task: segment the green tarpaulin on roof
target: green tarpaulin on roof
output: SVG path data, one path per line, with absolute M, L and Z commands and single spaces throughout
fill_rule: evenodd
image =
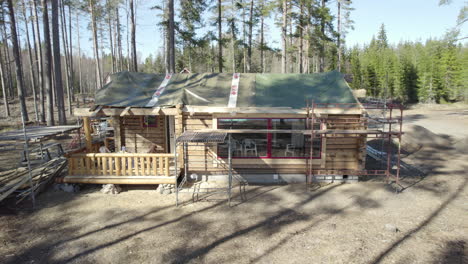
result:
M 284 107 L 301 108 L 306 107 L 306 100 L 313 100 L 317 103 L 357 103 L 341 73 L 333 71 L 325 73 L 305 74 L 276 74 L 240 73 L 236 107 Z M 231 93 L 233 74 L 227 73 L 182 73 L 172 75 L 165 89 L 160 95 L 154 107 L 173 106 L 179 104 L 198 106 L 227 107 Z M 147 107 L 154 94 L 165 78 L 166 74 L 154 74 L 127 72 L 120 72 L 110 76 L 110 81 L 96 93 L 96 105 L 120 107 Z

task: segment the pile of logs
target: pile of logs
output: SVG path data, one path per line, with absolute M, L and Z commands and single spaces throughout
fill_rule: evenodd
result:
M 7 171 L 0 173 L 0 201 L 11 195 L 16 195 L 19 202 L 30 195 L 33 190 L 35 195 L 44 190 L 47 185 L 52 182 L 55 177 L 61 174 L 67 163 L 67 159 L 64 157 L 56 157 L 51 160 L 31 168 L 32 180 L 32 187 L 30 181 L 30 176 L 27 168 L 22 167 L 17 169 Z

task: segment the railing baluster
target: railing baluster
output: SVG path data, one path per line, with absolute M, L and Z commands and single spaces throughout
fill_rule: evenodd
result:
M 108 166 L 107 161 L 107 157 L 102 157 L 103 167 L 102 165 L 103 171 L 103 175 L 107 175 L 107 164 Z
M 157 157 L 152 157 L 152 172 L 153 176 L 156 176 L 157 174 Z
M 120 165 L 120 157 L 115 157 L 115 175 L 120 176 L 121 176 Z
M 165 163 L 165 176 L 169 176 L 170 175 L 169 168 L 169 157 L 164 157 Z
M 164 162 L 163 157 L 159 157 L 159 167 L 158 165 L 159 169 L 159 175 L 164 175 L 164 171 L 163 168 L 164 170 L 163 166 Z

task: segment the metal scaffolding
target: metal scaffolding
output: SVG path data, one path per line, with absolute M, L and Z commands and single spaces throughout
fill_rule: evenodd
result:
M 178 165 L 177 151 L 175 151 L 175 172 L 177 177 L 182 171 L 183 176 L 180 182 L 176 181 L 176 207 L 179 203 L 179 193 L 184 192 L 191 192 L 193 200 L 198 199 L 199 193 L 212 194 L 226 194 L 229 206 L 232 198 L 232 184 L 233 180 L 232 163 L 232 153 L 231 134 L 215 131 L 208 132 L 186 131 L 176 139 L 176 148 L 182 147 L 182 152 L 183 170 L 181 171 Z M 189 176 L 189 172 L 200 171 L 200 168 L 204 168 L 206 173 L 213 175 L 223 175 L 227 172 L 228 179 L 227 186 L 223 187 L 215 187 L 203 188 L 192 184 L 194 179 L 190 179 L 192 175 Z M 224 144 L 227 143 L 228 153 L 227 164 L 227 168 L 213 150 L 217 148 L 217 144 Z M 202 154 L 195 153 L 195 151 L 202 151 Z M 210 166 L 210 171 L 207 170 Z
M 349 138 L 362 138 L 366 139 L 373 138 L 387 140 L 387 152 L 382 151 L 378 152 L 385 155 L 386 168 L 379 170 L 346 170 L 324 169 L 314 169 L 312 159 L 312 155 L 308 161 L 306 183 L 310 184 L 315 176 L 338 175 L 376 176 L 379 175 L 385 176 L 388 183 L 392 178 L 399 185 L 401 158 L 401 142 L 403 133 L 402 129 L 403 123 L 403 106 L 399 104 L 382 101 L 374 101 L 362 103 L 335 103 L 331 104 L 323 103 L 315 103 L 312 101 L 307 108 L 307 118 L 309 126 L 311 138 L 311 145 L 314 138 L 346 137 Z M 352 109 L 363 109 L 363 115 L 358 118 L 337 118 L 329 119 L 328 116 L 322 116 L 316 113 L 330 108 L 338 108 L 343 110 Z M 348 129 L 344 130 L 332 129 L 319 130 L 313 129 L 315 123 L 341 125 L 356 126 L 360 129 Z M 393 139 L 397 139 L 397 146 L 396 157 L 392 158 L 392 145 Z M 374 115 L 368 114 L 374 110 L 380 110 L 383 116 Z M 392 173 L 392 168 L 394 164 L 396 167 L 395 173 Z

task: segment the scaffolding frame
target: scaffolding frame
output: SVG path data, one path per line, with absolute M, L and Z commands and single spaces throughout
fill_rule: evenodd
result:
M 231 134 L 256 133 L 299 133 L 310 136 L 310 157 L 306 159 L 306 185 L 309 186 L 313 181 L 314 176 L 341 175 L 370 176 L 385 176 L 388 184 L 392 178 L 399 186 L 401 161 L 401 147 L 403 119 L 403 105 L 387 102 L 355 103 L 316 103 L 312 101 L 306 108 L 306 128 L 285 130 L 271 129 L 206 129 L 185 131 L 181 136 L 176 139 L 176 149 L 182 148 L 183 174 L 182 180 L 176 183 L 176 205 L 179 205 L 179 192 L 191 191 L 184 187 L 188 181 L 188 174 L 190 169 L 188 153 L 189 147 L 211 144 L 227 143 L 228 147 L 227 169 L 228 173 L 228 183 L 226 187 L 214 188 L 200 188 L 196 191 L 192 189 L 193 193 L 206 193 L 216 191 L 226 193 L 229 206 L 232 198 L 232 184 L 233 176 Z M 355 138 L 360 138 L 366 141 L 370 138 L 387 140 L 387 150 L 385 160 L 387 168 L 375 170 L 333 169 L 314 168 L 313 162 L 313 146 L 315 137 L 321 139 L 334 137 Z M 344 110 L 359 109 L 363 111 L 359 114 L 360 118 L 351 118 L 347 117 L 330 119 L 328 115 L 324 116 L 319 111 L 332 108 Z M 321 129 L 314 129 L 314 125 L 319 124 L 348 125 L 358 127 L 358 129 Z M 178 166 L 178 151 L 175 151 L 175 172 L 177 177 L 182 172 Z M 396 159 L 392 159 L 392 139 L 397 139 Z M 382 110 L 383 116 L 370 116 L 368 110 Z M 369 129 L 369 125 L 382 125 L 382 129 Z M 392 173 L 392 166 L 396 165 L 396 173 Z M 219 160 L 216 152 L 212 158 Z M 327 159 L 326 153 L 320 158 Z M 399 111 L 399 115 L 394 115 L 394 111 Z M 205 158 L 202 163 L 208 163 Z
M 322 138 L 336 137 L 341 134 L 347 138 L 361 138 L 365 137 L 366 140 L 370 138 L 382 139 L 387 141 L 386 164 L 386 168 L 382 170 L 347 170 L 325 169 L 314 169 L 311 155 L 308 164 L 306 172 L 306 184 L 311 185 L 314 176 L 341 175 L 372 176 L 385 176 L 388 183 L 393 178 L 399 186 L 401 162 L 401 144 L 403 132 L 403 105 L 382 100 L 360 103 L 316 103 L 313 101 L 307 103 L 307 125 L 310 125 L 311 144 L 314 138 Z M 328 116 L 324 117 L 316 115 L 317 110 L 330 108 L 349 109 L 362 109 L 363 113 L 360 118 L 337 118 L 329 119 Z M 327 130 L 317 130 L 313 129 L 315 122 L 328 124 L 355 125 L 362 127 L 363 130 Z M 392 174 L 392 139 L 397 139 L 396 161 L 394 165 L 396 165 L 396 173 Z M 369 110 L 382 110 L 382 117 L 374 116 L 369 115 Z M 381 129 L 368 130 L 369 125 L 381 125 Z M 394 115 L 394 111 L 399 111 L 399 115 Z M 311 145 L 311 154 L 313 150 Z M 326 155 L 322 158 L 326 159 Z
M 220 193 L 226 193 L 229 206 L 231 205 L 232 195 L 232 183 L 233 179 L 232 166 L 232 155 L 231 134 L 217 131 L 208 132 L 190 131 L 186 131 L 175 140 L 176 149 L 182 148 L 183 170 L 183 176 L 180 182 L 176 181 L 175 189 L 176 193 L 176 207 L 179 203 L 179 193 L 186 192 L 191 192 L 193 201 L 201 193 L 211 194 Z M 228 182 L 226 187 L 200 188 L 202 187 L 193 188 L 187 187 L 188 181 L 189 183 L 188 175 L 191 165 L 205 165 L 209 162 L 204 154 L 202 159 L 193 161 L 190 160 L 188 155 L 190 147 L 199 147 L 203 146 L 204 150 L 209 150 L 208 145 L 213 143 L 215 147 L 218 144 L 223 144 L 227 142 L 228 148 L 228 166 L 227 170 L 228 174 Z M 175 174 L 177 179 L 181 172 L 179 169 L 178 164 L 177 150 L 175 151 Z M 218 155 L 214 155 L 212 162 L 216 159 L 218 159 Z M 220 171 L 225 171 L 223 167 L 221 167 Z

